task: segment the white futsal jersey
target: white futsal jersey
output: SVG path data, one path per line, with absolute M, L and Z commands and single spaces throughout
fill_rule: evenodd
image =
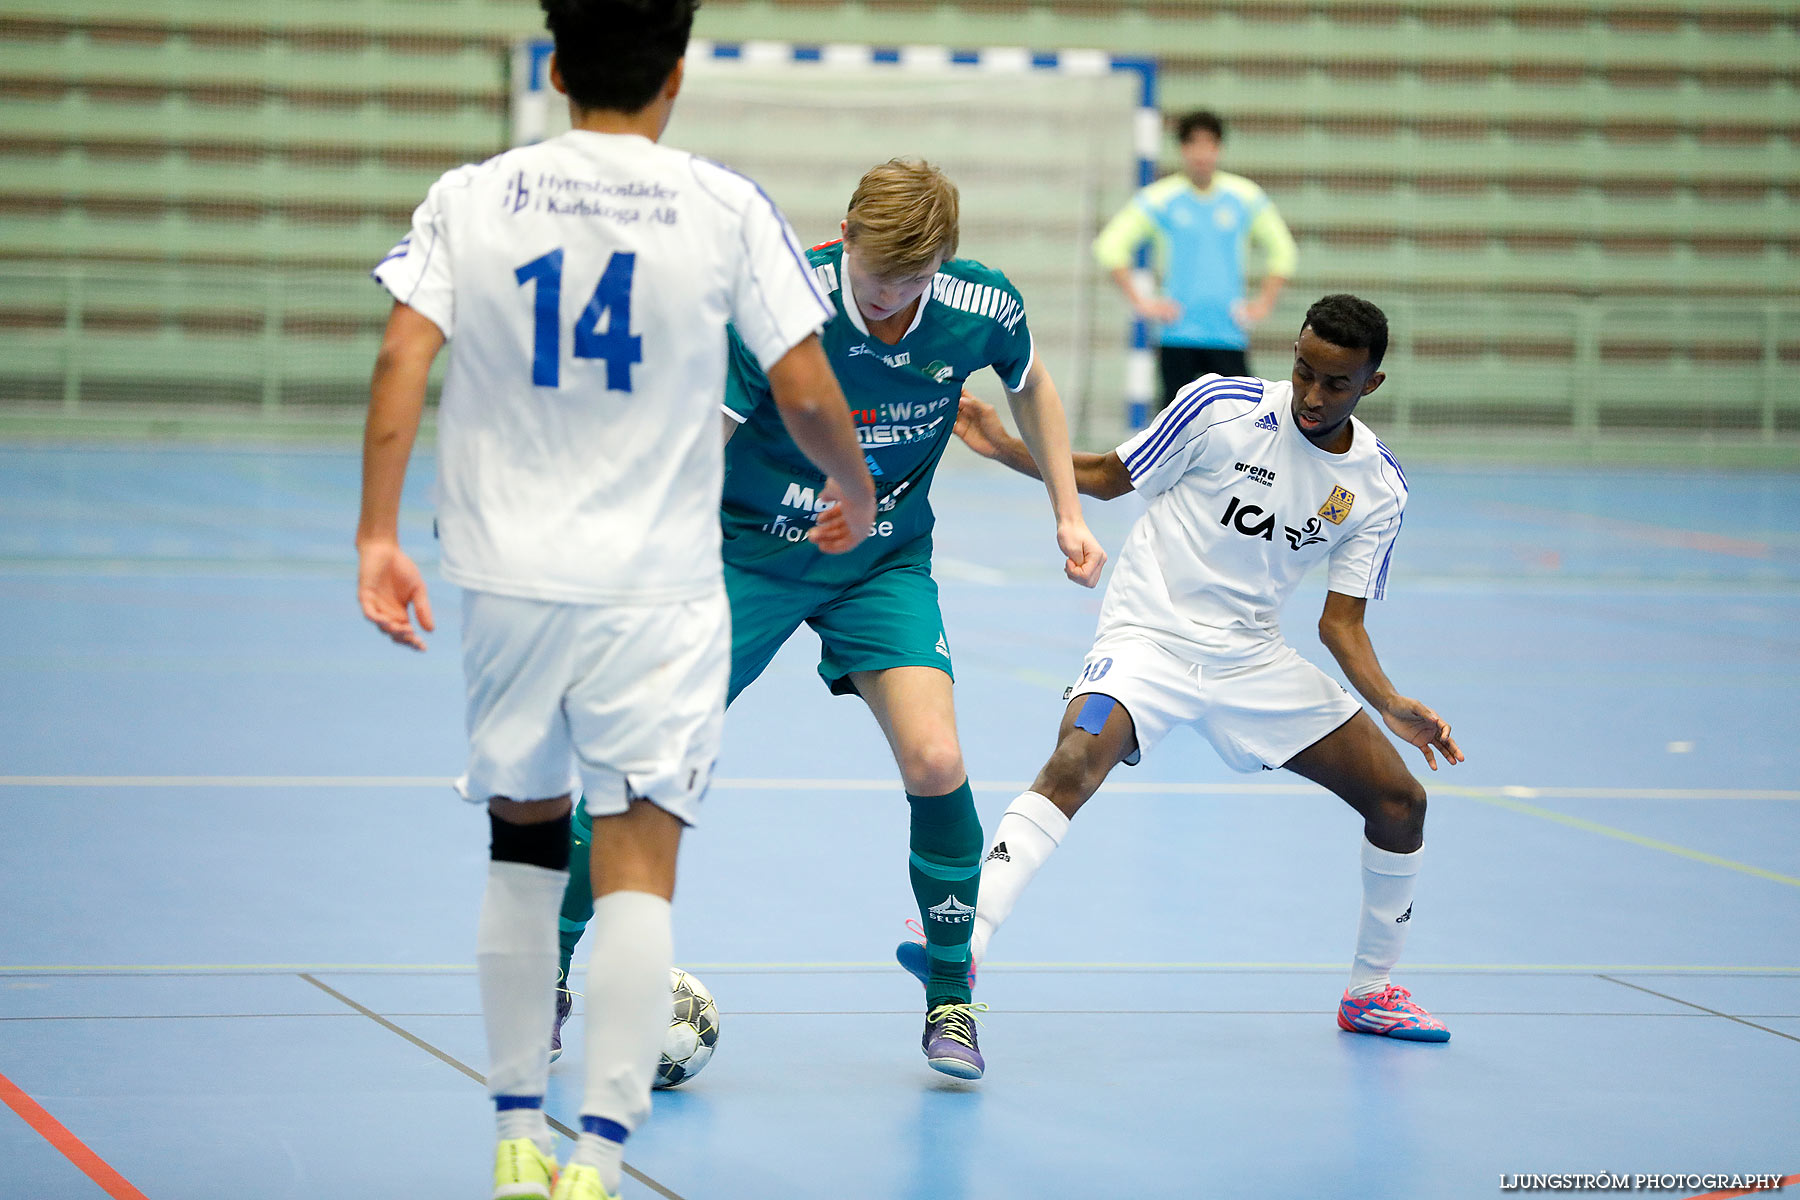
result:
M 1404 509 L 1407 488 L 1398 463 L 1367 426 L 1352 417 L 1352 444 L 1345 454 L 1330 454 L 1310 442 L 1293 423 L 1291 382 L 1207 375 L 1186 387 L 1150 427 L 1123 443 L 1117 451 L 1148 507 L 1127 538 L 1102 605 L 1097 639 L 1138 635 L 1194 660 L 1248 665 L 1273 659 L 1284 651 L 1277 616 L 1302 576 L 1315 562 L 1329 561 L 1329 590 L 1352 596 L 1381 598 Z
M 412 232 L 373 270 L 389 293 L 435 323 L 451 341 L 439 421 L 436 501 L 444 577 L 468 589 L 552 602 L 656 604 L 701 598 L 720 587 L 721 440 L 717 414 L 723 396 L 730 322 L 765 369 L 832 317 L 786 221 L 753 182 L 713 163 L 638 136 L 578 130 L 445 173 L 414 214 Z

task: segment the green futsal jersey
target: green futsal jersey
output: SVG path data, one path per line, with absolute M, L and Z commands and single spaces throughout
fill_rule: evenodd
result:
M 825 556 L 805 538 L 823 507 L 823 476 L 805 457 L 785 430 L 762 370 L 733 332 L 725 402 L 726 415 L 741 423 L 727 446 L 722 511 L 724 560 L 742 570 L 817 583 L 852 582 L 883 566 L 929 559 L 933 516 L 927 493 L 938 462 L 951 439 L 963 383 L 983 368 L 992 366 L 1009 391 L 1020 390 L 1032 360 L 1032 344 L 1021 296 L 1002 273 L 970 260 L 953 259 L 942 266 L 921 298 L 911 328 L 892 346 L 869 333 L 852 294 L 840 240 L 811 249 L 807 259 L 837 312 L 820 333 L 824 350 L 845 395 L 877 490 L 877 513 L 872 535 L 850 554 Z

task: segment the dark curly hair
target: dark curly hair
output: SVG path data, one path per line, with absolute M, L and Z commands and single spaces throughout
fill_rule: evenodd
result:
M 568 95 L 580 108 L 637 112 L 649 105 L 685 52 L 698 0 L 540 0 L 555 46 L 559 68 Z
M 1316 336 L 1332 345 L 1354 350 L 1361 349 L 1368 351 L 1371 369 L 1378 368 L 1387 348 L 1388 336 L 1387 318 L 1381 309 L 1372 303 L 1350 294 L 1332 294 L 1321 298 L 1308 309 L 1301 330 L 1310 327 Z

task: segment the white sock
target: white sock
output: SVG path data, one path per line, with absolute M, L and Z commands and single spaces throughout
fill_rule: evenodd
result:
M 1363 903 L 1355 957 L 1351 969 L 1349 992 L 1359 998 L 1381 991 L 1390 984 L 1390 972 L 1399 959 L 1410 922 L 1415 881 L 1423 849 L 1404 854 L 1382 850 L 1365 839 L 1362 846 Z
M 488 1084 L 491 1096 L 536 1099 L 538 1106 L 507 1109 L 498 1113 L 501 1138 L 529 1136 L 548 1154 L 554 1145 L 540 1105 L 547 1086 L 550 1029 L 553 1024 L 559 953 L 557 915 L 569 873 L 516 862 L 491 862 L 477 930 L 477 966 L 490 1061 Z
M 522 1138 L 530 1138 L 546 1156 L 553 1157 L 554 1140 L 541 1105 L 536 1107 L 506 1109 L 497 1111 L 497 1136 L 501 1141 Z
M 649 1112 L 652 1082 L 672 1013 L 669 975 L 673 959 L 670 903 L 658 895 L 624 890 L 597 898 L 590 930 L 591 945 L 585 1019 L 587 1080 L 582 1112 L 583 1133 L 571 1162 L 598 1167 L 607 1192 L 618 1192 L 622 1142 Z
M 998 823 L 994 844 L 983 864 L 970 947 L 972 964 L 983 962 L 990 937 L 1008 917 L 1025 887 L 1065 836 L 1071 821 L 1048 798 L 1027 790 L 1013 801 Z
M 584 1131 L 580 1133 L 568 1165 L 582 1165 L 594 1167 L 599 1171 L 604 1188 L 609 1195 L 618 1196 L 621 1183 L 623 1143 L 599 1134 Z

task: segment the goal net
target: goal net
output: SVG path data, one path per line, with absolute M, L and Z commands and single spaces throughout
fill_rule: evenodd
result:
M 1038 355 L 1059 385 L 1076 440 L 1109 439 L 1126 426 L 1129 311 L 1090 257 L 1090 240 L 1138 184 L 1145 63 L 1122 69 L 1105 55 L 992 50 L 961 52 L 925 47 L 890 50 L 847 46 L 808 47 L 777 43 L 714 44 L 696 40 L 690 47 L 684 90 L 664 140 L 716 160 L 755 179 L 779 205 L 805 245 L 835 239 L 850 195 L 865 169 L 895 156 L 924 157 L 941 167 L 957 185 L 961 196 L 961 255 L 1005 272 L 1024 297 Z M 522 43 L 515 55 L 513 137 L 521 145 L 567 129 L 566 103 L 543 79 L 548 42 Z M 971 389 L 998 403 L 998 381 L 978 376 Z

